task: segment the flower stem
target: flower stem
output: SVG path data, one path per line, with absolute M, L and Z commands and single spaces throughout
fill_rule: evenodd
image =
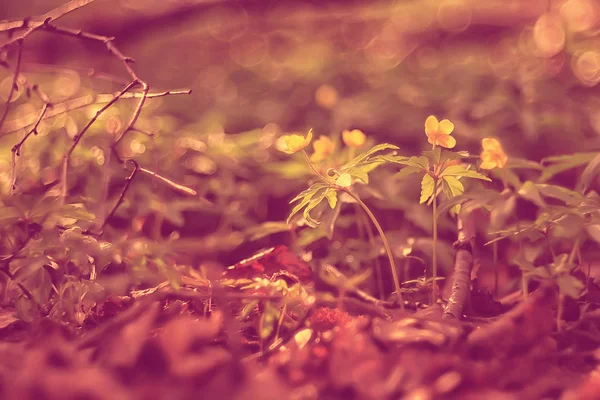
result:
M 302 149 L 302 153 L 305 158 L 305 159 L 313 172 L 316 175 L 325 182 L 329 184 L 329 180 L 324 176 L 316 169 L 314 165 L 311 161 L 308 155 L 304 149 Z
M 404 302 L 402 297 L 399 279 L 391 248 L 381 226 L 374 215 L 365 203 L 356 195 L 346 188 L 341 188 L 339 189 L 346 193 L 354 199 L 363 209 L 369 217 L 376 228 L 381 238 L 387 255 L 389 260 L 391 270 L 394 283 L 395 291 L 398 297 L 401 307 L 404 311 Z
M 437 241 L 438 237 L 437 226 L 437 180 L 438 179 L 434 178 L 434 184 L 432 208 L 433 216 L 433 237 L 432 260 L 432 276 L 433 280 L 432 283 L 431 302 L 432 306 L 436 302 L 437 298 Z

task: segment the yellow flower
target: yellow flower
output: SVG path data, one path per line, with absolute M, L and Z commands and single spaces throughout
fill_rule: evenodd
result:
M 314 153 L 311 157 L 311 161 L 316 162 L 321 161 L 325 159 L 332 154 L 335 149 L 335 143 L 327 136 L 321 135 L 313 144 Z
M 456 141 L 454 137 L 450 136 L 454 129 L 454 124 L 450 121 L 446 119 L 438 122 L 437 118 L 432 115 L 426 119 L 425 126 L 425 132 L 428 138 L 428 142 L 433 145 L 438 145 L 445 148 L 452 148 L 456 146 Z
M 506 165 L 509 157 L 505 154 L 501 144 L 497 139 L 493 138 L 482 138 L 482 144 L 483 150 L 480 156 L 482 163 L 480 164 L 480 168 L 489 170 L 497 167 L 500 168 L 504 168 Z
M 286 135 L 282 136 L 279 148 L 279 150 L 284 152 L 288 154 L 292 154 L 297 152 L 303 149 L 309 145 L 313 137 L 312 128 L 308 133 L 306 137 L 298 134 Z
M 342 137 L 343 141 L 348 147 L 352 147 L 357 148 L 365 144 L 366 138 L 365 134 L 361 131 L 357 129 L 353 129 L 352 131 L 344 130 L 342 133 Z

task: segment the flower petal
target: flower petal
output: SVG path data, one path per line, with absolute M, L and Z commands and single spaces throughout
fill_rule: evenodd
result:
M 426 119 L 425 124 L 425 131 L 427 135 L 433 134 L 434 133 L 438 131 L 439 127 L 439 123 L 436 117 L 432 115 L 431 115 Z
M 483 139 L 482 140 L 482 148 L 485 150 L 498 151 L 498 150 L 502 151 L 502 148 L 500 143 L 497 139 L 493 138 L 485 138 Z
M 456 140 L 454 137 L 447 135 L 439 135 L 436 139 L 437 143 L 441 146 L 450 149 L 456 146 Z
M 480 168 L 489 170 L 493 169 L 497 166 L 496 162 L 489 160 L 488 161 L 484 161 L 480 164 Z
M 443 119 L 439 124 L 439 129 L 440 133 L 443 133 L 449 135 L 453 132 L 454 128 L 454 124 L 449 120 L 447 119 Z

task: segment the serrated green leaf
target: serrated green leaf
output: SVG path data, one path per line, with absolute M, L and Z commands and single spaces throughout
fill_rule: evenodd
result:
M 411 166 L 407 166 L 403 168 L 393 176 L 396 178 L 403 178 L 412 174 L 417 173 L 422 171 L 422 168 L 415 167 Z
M 300 193 L 291 200 L 290 200 L 289 204 L 293 203 L 298 200 L 308 195 L 312 196 L 313 195 L 320 189 L 328 186 L 324 182 L 319 182 L 314 184 Z
M 484 175 L 472 170 L 466 170 L 463 166 L 459 165 L 452 165 L 447 167 L 441 172 L 440 177 L 449 176 L 458 176 L 489 181 L 491 181 L 491 179 Z
M 289 223 L 292 217 L 296 214 L 309 203 L 314 193 L 307 195 L 301 199 L 303 200 L 295 206 L 294 207 L 288 216 L 286 220 L 286 224 L 290 224 Z
M 452 198 L 463 194 L 465 189 L 464 190 L 464 185 L 454 176 L 443 176 L 442 179 L 448 186 L 452 195 L 448 198 Z
M 366 152 L 359 155 L 343 166 L 344 170 L 345 169 L 351 168 L 358 165 L 367 159 L 372 155 L 377 152 L 385 150 L 396 150 L 400 148 L 397 146 L 385 143 L 374 146 Z
M 303 212 L 303 216 L 310 227 L 314 227 L 318 226 L 319 222 L 314 219 L 310 216 L 310 212 L 321 203 L 321 201 L 325 198 L 327 191 L 326 189 L 320 189 L 317 194 L 313 196 L 306 206 Z
M 329 205 L 331 209 L 334 209 L 336 207 L 337 203 L 337 191 L 336 191 L 333 189 L 329 189 L 326 194 L 326 197 Z
M 435 183 L 433 178 L 429 174 L 425 174 L 422 179 L 421 184 L 421 190 L 420 199 L 419 203 L 422 204 L 428 201 L 431 196 L 433 195 L 434 191 L 434 187 Z

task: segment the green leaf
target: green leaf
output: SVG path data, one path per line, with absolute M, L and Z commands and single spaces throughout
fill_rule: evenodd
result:
M 537 186 L 531 181 L 526 181 L 517 192 L 521 197 L 532 202 L 538 206 L 544 208 L 546 205 L 545 201 L 542 198 L 539 191 Z
M 452 165 L 447 167 L 441 172 L 440 177 L 447 176 L 461 176 L 469 178 L 485 180 L 486 181 L 491 181 L 491 179 L 484 175 L 472 170 L 466 170 L 463 166 L 459 165 Z
M 22 212 L 16 207 L 12 206 L 9 206 L 0 208 L 0 224 L 10 225 L 16 222 L 24 216 Z
M 278 233 L 283 232 L 289 232 L 290 229 L 289 224 L 282 221 L 268 221 L 259 225 L 250 227 L 244 231 L 244 235 L 247 240 L 251 241 L 258 240 L 267 236 Z
M 532 169 L 540 171 L 543 170 L 543 166 L 536 162 L 525 159 L 510 156 L 508 162 L 506 166 L 509 169 Z
M 489 172 L 494 178 L 505 182 L 511 185 L 513 188 L 518 189 L 522 186 L 523 183 L 521 181 L 518 174 L 515 173 L 512 169 L 508 168 L 495 168 Z
M 403 178 L 412 174 L 417 173 L 422 171 L 423 169 L 419 167 L 407 166 L 403 168 L 393 177 L 398 178 Z
M 259 337 L 263 340 L 267 339 L 273 332 L 275 328 L 275 325 L 279 318 L 280 310 L 274 305 L 269 300 L 265 304 L 262 317 L 261 318 L 261 328 L 259 332 Z
M 242 308 L 242 309 L 238 317 L 237 316 L 238 320 L 242 320 L 246 318 L 258 305 L 260 301 L 261 300 L 255 299 L 250 301 Z
M 375 167 L 379 165 L 373 164 L 369 164 L 367 165 L 363 165 L 354 167 L 347 170 L 347 173 L 351 175 L 354 178 L 358 179 L 362 181 L 366 184 L 370 183 L 369 182 L 368 172 L 375 168 L 368 168 L 374 165 Z
M 420 199 L 419 203 L 422 204 L 428 201 L 431 196 L 433 195 L 434 191 L 434 185 L 435 183 L 433 178 L 429 174 L 425 174 L 422 179 L 421 184 L 421 192 Z
M 546 158 L 542 160 L 542 164 L 551 163 L 552 165 L 545 167 L 538 181 L 541 183 L 548 181 L 556 175 L 560 173 L 586 164 L 592 161 L 597 156 L 597 152 L 590 152 L 588 153 L 576 153 L 568 155 L 555 156 Z
M 440 161 L 441 163 L 448 161 L 456 160 L 460 160 L 462 159 L 470 156 L 468 152 L 464 151 L 456 152 L 444 149 L 443 149 L 441 154 Z
M 558 185 L 542 184 L 537 184 L 536 186 L 541 194 L 545 196 L 554 198 L 564 202 L 567 205 L 576 206 L 582 203 L 585 199 L 581 194 Z
M 593 181 L 597 176 L 600 169 L 600 154 L 597 154 L 589 163 L 584 170 L 580 178 L 577 186 L 580 191 L 585 192 L 589 187 Z
M 571 275 L 564 274 L 557 277 L 557 283 L 559 287 L 559 291 L 563 294 L 575 299 L 579 298 L 581 292 L 584 286 L 584 284 L 578 279 Z

